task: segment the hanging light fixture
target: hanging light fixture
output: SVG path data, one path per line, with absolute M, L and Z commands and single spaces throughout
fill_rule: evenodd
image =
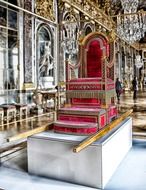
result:
M 146 15 L 144 11 L 138 11 L 137 13 L 137 10 L 139 2 L 138 0 L 121 0 L 122 7 L 124 11 L 124 14 L 122 15 L 118 15 L 117 18 L 117 32 L 120 37 L 124 40 L 130 43 L 131 44 L 135 42 L 140 40 L 143 36 L 144 37 L 146 30 Z

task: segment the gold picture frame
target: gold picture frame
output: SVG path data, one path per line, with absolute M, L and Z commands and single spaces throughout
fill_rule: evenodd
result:
M 143 59 L 146 59 L 146 51 L 143 51 L 142 56 Z

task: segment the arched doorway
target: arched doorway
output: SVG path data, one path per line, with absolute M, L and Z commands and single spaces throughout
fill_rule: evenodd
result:
M 54 41 L 52 36 L 52 32 L 50 28 L 46 25 L 44 24 L 39 27 L 37 31 L 37 47 L 36 51 L 37 59 L 37 85 L 41 88 L 52 88 L 54 84 L 54 50 L 53 52 Z M 47 82 L 47 87 L 45 83 L 45 82 Z

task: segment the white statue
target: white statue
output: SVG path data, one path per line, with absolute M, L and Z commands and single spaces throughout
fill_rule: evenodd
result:
M 51 54 L 51 43 L 49 40 L 45 45 L 44 54 L 41 59 L 39 66 L 39 76 L 41 76 L 41 73 L 43 72 L 46 74 L 43 76 L 48 76 L 51 74 L 48 72 L 54 68 L 54 59 L 52 55 Z

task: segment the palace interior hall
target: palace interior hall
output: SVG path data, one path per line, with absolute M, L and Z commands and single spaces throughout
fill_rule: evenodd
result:
M 49 190 L 89 190 L 93 189 L 118 190 L 146 190 L 146 72 L 146 0 L 0 0 L 0 190 Z

